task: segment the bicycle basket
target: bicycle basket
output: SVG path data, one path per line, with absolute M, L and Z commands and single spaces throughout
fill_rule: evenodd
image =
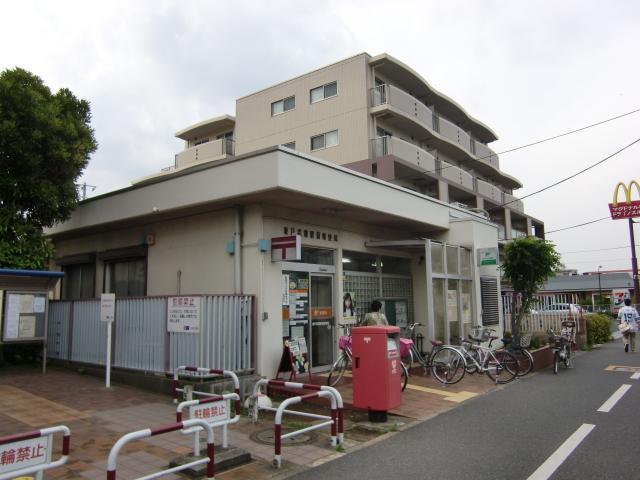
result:
M 407 357 L 410 355 L 411 345 L 413 345 L 413 341 L 410 339 L 400 338 L 399 340 L 400 352 L 400 356 L 403 357 Z
M 520 347 L 524 348 L 528 348 L 531 344 L 532 334 L 528 333 L 524 334 L 521 334 L 519 341 L 519 343 Z
M 470 335 L 472 339 L 477 341 L 484 342 L 489 341 L 492 333 L 490 329 L 483 327 L 474 327 L 471 331 Z
M 344 335 L 339 337 L 339 347 L 342 351 L 343 350 L 347 347 L 351 348 L 351 345 L 352 341 L 351 336 L 348 336 Z
M 556 336 L 549 336 L 549 344 L 553 349 L 553 347 L 558 348 L 562 346 L 564 340 L 562 336 Z

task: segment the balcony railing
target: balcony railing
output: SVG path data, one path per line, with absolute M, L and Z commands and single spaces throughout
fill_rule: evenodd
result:
M 459 168 L 444 161 L 440 161 L 441 165 L 439 172 L 441 176 L 450 181 L 454 183 L 462 186 L 472 191 L 474 187 L 473 176 L 467 172 Z
M 226 156 L 234 156 L 234 141 L 230 138 L 223 138 L 195 146 L 177 154 L 176 159 L 176 168 L 178 168 L 202 161 L 212 159 L 220 159 Z
M 502 204 L 502 196 L 503 192 L 497 187 L 487 182 L 478 179 L 476 183 L 477 183 L 477 192 L 486 197 L 490 199 L 496 203 Z
M 524 207 L 523 202 L 516 197 L 507 193 L 503 193 L 503 203 L 509 208 L 517 211 L 524 212 Z
M 386 136 L 376 138 L 371 140 L 373 156 L 378 157 L 389 155 L 393 155 L 401 159 L 417 166 L 424 170 L 431 172 L 435 172 L 435 159 L 433 155 L 421 148 L 408 142 L 395 137 Z
M 453 123 L 441 117 L 434 118 L 433 112 L 423 103 L 411 95 L 392 85 L 384 84 L 371 88 L 371 106 L 375 107 L 386 104 L 394 107 L 418 121 L 429 130 L 436 133 L 450 141 L 458 145 L 471 155 L 499 169 L 498 155 L 485 145 L 477 141 L 471 139 L 468 133 Z

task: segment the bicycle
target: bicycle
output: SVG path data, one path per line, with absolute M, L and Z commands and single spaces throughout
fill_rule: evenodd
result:
M 475 327 L 469 337 L 469 339 L 463 339 L 459 348 L 463 356 L 466 363 L 466 372 L 471 374 L 476 373 L 485 374 L 497 384 L 503 384 L 508 383 L 515 379 L 519 368 L 518 361 L 514 355 L 505 350 L 496 350 L 492 348 L 492 342 L 499 338 L 493 334 L 495 330 L 482 327 Z M 484 347 L 479 343 L 489 341 L 488 347 Z M 469 349 L 465 348 L 465 344 L 469 345 Z
M 554 358 L 553 365 L 553 373 L 558 374 L 560 360 L 564 363 L 565 368 L 573 368 L 572 357 L 572 346 L 574 343 L 576 322 L 571 320 L 566 320 L 561 323 L 563 329 L 558 336 L 552 329 L 548 329 L 548 333 L 550 334 L 549 341 L 551 347 L 553 351 Z
M 353 365 L 353 356 L 351 348 L 351 330 L 354 324 L 338 324 L 344 331 L 345 334 L 340 336 L 339 341 L 339 348 L 341 349 L 341 353 L 330 369 L 327 381 L 327 385 L 334 387 L 341 381 L 344 376 L 346 371 Z M 400 362 L 401 368 L 401 390 L 404 391 L 407 385 L 409 373 L 404 363 Z
M 413 368 L 414 359 L 423 369 L 426 375 L 429 371 L 439 381 L 444 384 L 454 384 L 460 381 L 464 377 L 465 371 L 465 363 L 464 358 L 460 352 L 454 348 L 443 345 L 443 341 L 431 340 L 432 348 L 424 357 L 416 347 L 413 339 L 416 326 L 421 326 L 422 324 L 414 322 L 405 328 L 410 332 L 411 339 L 401 338 L 400 343 L 401 358 L 408 358 L 408 372 Z
M 518 338 L 508 338 L 506 337 L 501 340 L 504 346 L 504 349 L 516 357 L 518 361 L 519 369 L 517 375 L 520 376 L 524 376 L 532 371 L 534 362 L 532 354 L 526 349 L 529 347 L 531 340 L 531 333 L 523 334 Z

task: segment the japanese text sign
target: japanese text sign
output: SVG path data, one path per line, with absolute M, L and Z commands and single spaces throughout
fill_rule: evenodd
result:
M 631 196 L 634 185 L 640 198 L 640 185 L 637 181 L 633 180 L 627 186 L 622 182 L 618 183 L 614 190 L 613 203 L 609 204 L 609 207 L 612 219 L 620 219 L 640 217 L 640 200 L 631 201 Z M 618 202 L 618 197 L 621 188 L 624 195 L 624 202 Z
M 231 419 L 230 418 L 230 400 L 221 400 L 221 401 L 191 406 L 190 409 L 190 419 L 201 419 L 210 423 L 214 423 Z
M 101 321 L 106 322 L 113 322 L 115 317 L 115 293 L 102 293 L 101 296 L 100 313 L 100 317 Z
M 0 446 L 0 474 L 11 472 L 47 462 L 48 458 L 49 437 L 39 437 L 37 438 L 6 444 Z
M 199 333 L 200 329 L 200 297 L 182 296 L 176 297 L 168 297 L 167 320 L 167 332 L 194 333 Z

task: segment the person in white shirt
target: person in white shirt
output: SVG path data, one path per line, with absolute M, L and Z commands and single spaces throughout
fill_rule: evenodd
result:
M 629 325 L 629 329 L 623 333 L 624 348 L 625 352 L 629 352 L 629 345 L 631 345 L 631 351 L 635 353 L 635 339 L 638 328 L 638 322 L 640 321 L 640 317 L 637 310 L 631 306 L 631 299 L 624 299 L 625 306 L 621 308 L 618 313 L 618 321 L 621 325 L 623 321 Z

